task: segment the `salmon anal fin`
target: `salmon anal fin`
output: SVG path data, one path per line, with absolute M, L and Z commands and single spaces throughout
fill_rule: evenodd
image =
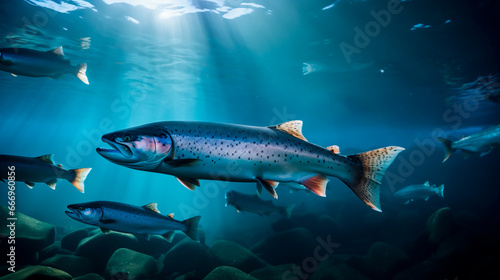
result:
M 293 136 L 302 140 L 307 141 L 307 139 L 303 136 L 302 131 L 303 122 L 299 120 L 294 120 L 296 121 L 291 121 L 276 125 L 268 128 L 275 129 L 276 129 L 289 134 Z
M 340 149 L 338 145 L 331 145 L 333 146 L 326 147 L 326 149 L 336 154 L 339 154 L 340 153 Z
M 174 218 L 174 213 L 172 213 L 168 215 L 168 217 L 173 218 Z
M 149 203 L 149 204 L 142 206 L 145 208 L 153 211 L 157 213 L 161 213 L 160 212 L 157 207 L 157 203 Z
M 173 231 L 168 231 L 168 232 L 162 235 L 162 237 L 164 237 L 167 241 L 171 243 L 175 234 L 175 232 Z
M 322 175 L 317 175 L 312 177 L 301 182 L 300 183 L 313 192 L 318 195 L 324 197 L 326 196 L 326 187 L 329 180 L 328 178 Z
M 51 164 L 56 165 L 53 159 L 54 155 L 52 154 L 49 154 L 45 155 L 38 157 L 37 158 L 43 161 Z
M 24 183 L 31 189 L 33 188 L 35 184 L 32 182 L 27 181 L 27 182 Z
M 57 182 L 57 179 L 54 179 L 45 183 L 51 188 L 55 190 Z
M 278 198 L 278 196 L 274 188 L 268 181 L 258 178 L 256 178 L 259 184 L 265 189 L 276 199 Z
M 200 187 L 200 183 L 198 179 L 190 178 L 184 178 L 176 177 L 176 178 L 182 185 L 191 190 L 194 190 L 196 186 Z

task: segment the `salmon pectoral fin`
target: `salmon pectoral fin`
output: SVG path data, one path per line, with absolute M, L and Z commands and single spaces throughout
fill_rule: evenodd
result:
M 403 148 L 395 146 L 391 146 L 358 154 L 347 156 L 358 165 L 360 165 L 360 169 L 350 181 L 343 180 L 359 198 L 374 210 L 381 212 L 380 197 L 380 188 L 381 182 L 386 170 L 392 163 L 400 152 L 401 152 L 405 149 Z
M 163 237 L 170 243 L 171 243 L 175 234 L 175 232 L 173 231 L 168 231 L 168 232 L 162 235 L 162 237 Z
M 165 160 L 164 163 L 172 167 L 175 167 L 188 166 L 202 160 L 198 159 L 178 159 L 174 160 L 168 159 L 170 160 Z
M 325 197 L 326 195 L 326 187 L 329 180 L 328 178 L 322 175 L 318 175 L 311 177 L 301 182 L 300 183 L 308 189 L 320 196 Z
M 194 190 L 196 186 L 200 187 L 200 183 L 198 179 L 192 178 L 184 178 L 176 177 L 177 180 L 185 187 L 191 190 Z
M 439 137 L 438 139 L 441 141 L 444 146 L 445 150 L 445 155 L 443 160 L 443 164 L 448 159 L 455 150 L 455 149 L 452 148 L 452 141 L 444 138 Z
M 260 179 L 262 178 L 256 178 L 258 182 L 257 188 L 259 191 L 259 188 L 262 189 L 262 187 L 268 191 L 273 197 L 273 198 L 277 199 L 278 197 L 273 185 L 277 186 L 278 182 L 271 181 Z

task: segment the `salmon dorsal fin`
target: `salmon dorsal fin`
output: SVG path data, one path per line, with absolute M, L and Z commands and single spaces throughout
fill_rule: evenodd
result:
M 174 213 L 172 213 L 167 216 L 173 219 L 174 217 Z
M 331 145 L 333 146 L 326 147 L 326 149 L 336 154 L 339 154 L 340 153 L 340 149 L 338 145 Z
M 52 154 L 49 154 L 45 155 L 38 157 L 37 158 L 43 161 L 51 164 L 56 165 L 53 159 L 54 155 Z
M 161 213 L 160 212 L 157 208 L 157 203 L 152 203 L 142 206 L 147 209 L 151 210 L 157 213 Z
M 64 56 L 63 50 L 62 46 L 59 47 L 54 49 L 48 52 L 51 52 L 59 56 Z
M 283 123 L 270 127 L 272 129 L 276 129 L 291 135 L 302 140 L 307 141 L 307 139 L 303 136 L 302 131 L 303 122 L 299 120 L 294 120 L 296 121 L 290 121 Z
M 429 181 L 426 181 L 424 184 L 424 186 L 430 186 Z

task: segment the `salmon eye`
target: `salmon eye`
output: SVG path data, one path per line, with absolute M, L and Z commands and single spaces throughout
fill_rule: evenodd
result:
M 132 140 L 131 136 L 127 135 L 123 137 L 123 140 L 127 142 L 128 142 Z
M 83 211 L 85 209 L 83 207 L 79 207 L 78 209 L 79 211 Z

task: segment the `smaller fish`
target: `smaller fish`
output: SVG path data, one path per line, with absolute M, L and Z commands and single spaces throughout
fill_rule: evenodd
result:
M 12 178 L 16 181 L 24 182 L 29 188 L 33 188 L 35 182 L 41 182 L 46 184 L 53 189 L 56 189 L 57 180 L 58 178 L 67 180 L 75 186 L 80 192 L 84 193 L 84 181 L 91 170 L 91 168 L 86 168 L 67 170 L 62 168 L 62 165 L 56 165 L 53 159 L 54 154 L 49 154 L 42 156 L 33 158 L 31 157 L 27 157 L 7 155 L 0 155 L 0 171 L 1 169 L 0 180 L 4 182 Z M 15 169 L 10 172 L 6 170 L 12 170 L 8 167 L 12 167 Z
M 161 215 L 156 203 L 151 203 L 143 206 L 139 206 L 109 201 L 96 201 L 87 203 L 73 204 L 66 207 L 70 210 L 65 212 L 70 218 L 83 223 L 100 227 L 105 234 L 111 230 L 142 236 L 149 240 L 151 234 L 160 235 L 170 242 L 173 238 L 175 229 L 182 231 L 193 240 L 198 241 L 198 226 L 201 216 L 196 216 L 183 221 L 173 219 L 174 213 L 167 216 Z
M 445 157 L 443 161 L 444 162 L 449 158 L 454 151 L 460 149 L 466 158 L 474 153 L 478 153 L 482 156 L 489 154 L 492 150 L 500 148 L 500 124 L 470 135 L 462 138 L 456 141 L 452 141 L 444 138 L 438 138 L 443 144 L 445 148 Z
M 59 47 L 49 51 L 40 51 L 22 48 L 6 48 L 0 49 L 0 70 L 11 73 L 13 76 L 19 75 L 31 77 L 45 77 L 58 78 L 66 74 L 73 74 L 86 84 L 90 84 L 86 75 L 87 64 L 83 63 L 76 66 L 71 65 L 70 61 L 64 58 L 63 47 Z
M 422 184 L 411 185 L 398 190 L 393 195 L 397 198 L 406 200 L 405 205 L 417 199 L 423 199 L 427 202 L 431 196 L 436 195 L 441 198 L 444 198 L 444 183 L 438 187 L 435 185 L 430 185 L 428 181 Z
M 235 191 L 228 191 L 225 196 L 226 200 L 226 206 L 230 205 L 236 208 L 237 211 L 249 212 L 258 214 L 262 216 L 264 215 L 268 215 L 274 212 L 279 213 L 287 218 L 290 218 L 293 206 L 288 207 L 284 207 L 275 205 L 272 201 L 263 200 L 257 195 L 251 195 L 245 194 Z

